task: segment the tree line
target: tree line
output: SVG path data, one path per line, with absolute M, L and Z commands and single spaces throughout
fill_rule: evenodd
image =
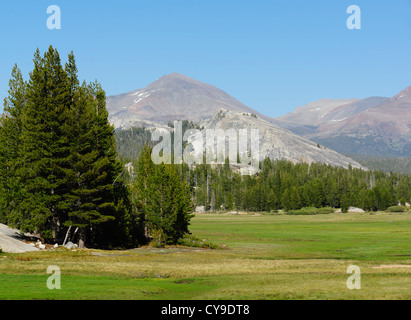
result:
M 218 165 L 202 164 L 189 167 L 185 164 L 177 166 L 176 170 L 179 174 L 181 179 L 189 184 L 193 201 L 195 206 L 204 206 L 205 210 L 212 211 L 224 211 L 228 210 L 247 211 L 261 211 L 296 210 L 306 207 L 328 207 L 341 208 L 344 212 L 351 206 L 358 207 L 368 211 L 385 210 L 389 207 L 401 203 L 411 202 L 411 179 L 409 175 L 393 172 L 389 173 L 373 170 L 366 171 L 350 167 L 347 169 L 319 163 L 294 163 L 284 160 L 275 160 L 266 159 L 260 163 L 260 172 L 254 176 L 244 176 L 232 169 L 227 158 L 225 165 Z M 141 144 L 151 144 L 149 131 L 141 128 L 142 136 Z M 124 155 L 124 161 L 130 161 L 134 160 Z M 121 137 L 127 137 L 127 133 L 123 132 Z
M 243 176 L 230 169 L 228 159 L 225 165 L 216 166 L 208 165 L 199 165 L 186 172 L 180 172 L 188 179 L 193 190 L 194 203 L 198 206 L 203 206 L 208 210 L 276 211 L 281 210 L 287 211 L 300 209 L 304 207 L 327 207 L 342 208 L 343 213 L 351 206 L 358 207 L 368 211 L 385 210 L 389 207 L 399 203 L 404 204 L 411 201 L 411 176 L 394 173 L 390 174 L 376 171 L 367 171 L 350 168 L 346 169 L 320 163 L 294 163 L 284 160 L 273 161 L 267 158 L 260 163 L 260 172 L 254 176 Z

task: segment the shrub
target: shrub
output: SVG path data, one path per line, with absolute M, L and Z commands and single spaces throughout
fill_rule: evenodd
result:
M 334 212 L 334 209 L 332 208 L 326 207 L 322 208 L 308 207 L 304 207 L 304 208 L 297 210 L 291 210 L 286 213 L 289 215 L 310 215 L 325 214 L 329 214 Z
M 190 234 L 185 234 L 184 237 L 179 240 L 178 244 L 181 245 L 190 247 L 207 248 L 211 249 L 215 249 L 219 248 L 219 246 L 208 241 L 200 239 L 200 238 Z
M 165 234 L 162 230 L 163 229 L 158 229 L 154 227 L 152 227 L 151 230 L 151 234 L 152 240 L 150 243 L 150 245 L 156 248 L 163 248 L 166 244 L 167 240 L 167 236 Z
M 388 212 L 405 212 L 407 210 L 405 206 L 392 206 L 388 208 L 385 210 Z

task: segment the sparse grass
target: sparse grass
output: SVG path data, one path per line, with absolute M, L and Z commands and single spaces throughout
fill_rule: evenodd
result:
M 126 251 L 106 251 L 92 250 L 74 251 L 60 250 L 0 255 L 0 299 L 228 299 L 411 299 L 411 254 L 410 250 L 411 236 L 411 213 L 376 213 L 372 214 L 334 214 L 307 216 L 267 215 L 196 215 L 192 222 L 191 230 L 196 237 L 218 245 L 226 245 L 227 249 L 217 250 L 178 246 L 162 248 L 145 247 Z M 48 275 L 46 271 L 49 265 L 57 265 L 61 268 L 62 290 L 47 290 L 46 283 Z M 348 290 L 346 286 L 348 265 L 357 265 L 361 268 L 362 290 Z M 385 268 L 375 268 L 384 264 Z

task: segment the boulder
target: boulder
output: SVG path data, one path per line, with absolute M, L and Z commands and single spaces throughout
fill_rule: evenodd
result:
M 68 249 L 70 249 L 75 248 L 75 244 L 73 242 L 69 241 L 70 242 L 66 243 L 64 247 Z
M 355 207 L 349 207 L 348 211 L 346 212 L 349 213 L 364 213 L 365 211 L 363 209 Z M 342 213 L 342 211 L 343 210 L 339 209 L 334 212 L 336 213 Z
M 205 213 L 205 206 L 198 206 L 195 208 L 195 212 L 198 213 Z

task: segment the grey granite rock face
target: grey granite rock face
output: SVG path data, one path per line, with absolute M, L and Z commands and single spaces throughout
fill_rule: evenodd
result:
M 0 224 L 0 247 L 3 252 L 14 253 L 22 253 L 30 251 L 38 251 L 39 249 L 31 245 L 24 242 L 24 237 L 19 230 L 11 228 L 3 224 Z
M 295 163 L 310 163 L 317 162 L 329 164 L 333 166 L 348 168 L 350 164 L 354 168 L 359 168 L 366 169 L 357 162 L 334 151 L 316 144 L 311 141 L 296 135 L 285 129 L 279 127 L 253 114 L 242 112 L 236 112 L 225 110 L 219 110 L 211 119 L 205 120 L 200 123 L 206 129 L 220 129 L 224 130 L 233 129 L 237 130 L 242 129 L 258 129 L 260 138 L 259 141 L 260 161 L 267 157 L 273 160 L 285 159 Z

